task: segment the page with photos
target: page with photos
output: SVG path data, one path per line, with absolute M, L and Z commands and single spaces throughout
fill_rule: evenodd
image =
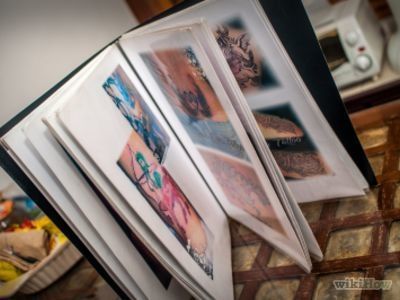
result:
M 368 184 L 325 119 L 295 68 L 257 0 L 207 0 L 127 34 L 122 39 L 166 26 L 175 26 L 181 22 L 189 22 L 201 18 L 207 20 L 213 29 L 215 37 L 250 107 L 264 137 L 265 143 L 269 146 L 280 169 L 298 202 L 307 202 L 325 199 L 363 195 Z
M 276 163 L 270 150 L 266 145 L 263 137 L 258 128 L 257 124 L 254 120 L 253 115 L 233 75 L 220 50 L 213 33 L 209 26 L 203 19 L 195 23 L 184 25 L 197 39 L 206 53 L 227 93 L 231 102 L 235 109 L 242 123 L 253 143 L 264 165 L 268 175 L 290 219 L 303 248 L 308 248 L 311 254 L 318 260 L 322 259 L 322 253 L 314 235 L 311 229 L 301 211 L 294 197 L 282 175 Z M 181 30 L 181 26 L 175 30 Z
M 40 118 L 61 95 L 71 91 L 73 85 L 83 78 L 108 51 L 104 51 L 87 66 L 22 121 L 6 135 L 2 139 L 3 144 L 8 148 L 12 156 L 60 214 L 105 268 L 114 278 L 127 295 L 137 298 L 162 297 L 168 299 L 184 298 L 183 299 L 191 298 L 178 283 L 170 279 L 168 285 L 160 280 L 151 268 L 150 262 L 143 260 L 142 255 L 128 239 L 125 234 L 79 173 L 72 162 L 42 124 Z M 138 268 L 142 269 L 141 273 L 134 272 Z
M 120 216 L 125 223 L 147 248 L 159 261 L 191 294 L 201 298 L 209 298 L 211 297 L 195 280 L 186 273 L 177 260 L 173 258 L 168 250 L 157 238 L 152 231 L 140 218 L 130 205 L 110 183 L 107 177 L 104 176 L 90 158 L 82 150 L 75 142 L 75 141 L 65 129 L 59 121 L 56 113 L 59 108 L 65 105 L 69 98 L 63 97 L 57 100 L 55 104 L 48 108 L 46 113 L 43 117 L 43 121 L 57 140 L 79 166 L 104 197 L 113 210 Z M 162 270 L 156 270 L 155 274 L 165 287 L 164 292 L 168 292 L 175 290 L 174 281 L 165 276 Z M 227 234 L 226 235 L 228 241 L 221 242 L 229 244 L 229 232 L 226 225 Z M 150 286 L 153 283 L 149 282 Z
M 164 292 L 168 291 L 175 290 L 174 281 L 169 274 L 173 276 L 187 290 L 193 295 L 203 298 L 208 298 L 211 296 L 192 279 L 182 268 L 178 261 L 171 256 L 167 248 L 163 245 L 129 205 L 115 188 L 113 188 L 108 180 L 98 169 L 89 158 L 74 141 L 68 133 L 67 133 L 55 114 L 50 112 L 47 116 L 44 116 L 43 120 L 62 146 L 79 166 L 90 180 L 102 194 L 108 203 L 130 229 L 135 234 L 151 253 L 162 265 L 167 270 L 167 274 L 163 274 L 163 270 L 158 269 L 154 271 L 154 274 L 164 287 Z
M 114 49 L 79 88 L 76 92 L 57 113 L 58 118 L 68 132 L 104 175 L 112 184 L 170 252 L 180 263 L 186 272 L 213 297 L 229 299 L 233 298 L 230 255 L 230 243 L 227 218 L 193 164 L 156 108 L 125 60 L 118 50 Z
M 135 257 L 131 255 L 137 245 L 132 244 L 127 235 L 132 233 L 124 232 L 106 207 L 92 189 L 81 172 L 76 166 L 76 162 L 72 161 L 70 157 L 56 140 L 42 121 L 42 117 L 47 111 L 38 114 L 36 109 L 36 115 L 31 117 L 22 130 L 43 161 L 51 171 L 51 175 L 55 177 L 71 198 L 96 230 L 98 235 L 102 238 L 109 249 L 113 252 L 129 275 L 134 279 L 139 276 L 145 279 L 150 288 L 142 287 L 147 297 L 156 297 L 161 296 L 167 299 L 173 299 L 177 296 L 184 299 L 189 299 L 190 297 L 182 287 L 176 284 L 171 283 L 172 278 L 170 274 L 159 274 L 155 272 L 159 266 L 154 266 L 154 261 L 144 256 L 146 263 L 152 272 L 139 274 L 135 270 L 138 266 Z M 46 106 L 51 106 L 54 102 L 58 100 L 58 97 L 52 97 L 46 101 Z M 146 254 L 147 249 L 141 249 L 140 255 Z
M 289 219 L 273 187 L 257 154 L 209 60 L 196 39 L 189 30 L 182 28 L 181 30 L 156 32 L 122 39 L 121 45 L 129 60 L 151 93 L 153 98 L 188 152 L 229 216 L 245 225 L 295 259 L 307 271 L 311 264 L 307 250 L 302 247 Z

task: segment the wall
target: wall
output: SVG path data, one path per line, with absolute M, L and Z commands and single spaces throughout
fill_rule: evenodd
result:
M 0 0 L 0 126 L 55 84 L 87 58 L 116 37 L 127 30 L 135 26 L 137 22 L 124 0 Z
M 369 0 L 370 3 L 379 19 L 382 19 L 391 15 L 392 13 L 388 5 L 387 0 Z M 343 0 L 328 0 L 332 3 L 335 3 L 341 1 L 345 1 Z M 397 1 L 399 0 L 395 0 Z

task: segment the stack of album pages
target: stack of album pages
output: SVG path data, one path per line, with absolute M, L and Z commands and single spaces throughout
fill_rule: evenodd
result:
M 197 298 L 233 299 L 229 222 L 231 218 L 244 225 L 291 258 L 308 273 L 312 269 L 311 257 L 321 261 L 322 253 L 314 236 L 299 207 L 299 202 L 363 195 L 368 184 L 323 116 L 290 60 L 259 3 L 252 0 L 219 0 L 202 2 L 165 18 L 127 33 L 101 52 L 1 138 L 2 145 L 20 167 L 129 297 L 141 299 L 188 299 L 191 295 Z M 134 245 L 123 226 L 136 236 L 140 246 Z

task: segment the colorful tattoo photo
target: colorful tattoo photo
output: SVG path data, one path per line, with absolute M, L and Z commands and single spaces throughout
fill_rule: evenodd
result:
M 248 159 L 247 155 L 239 138 L 209 81 L 191 47 L 177 49 L 163 50 L 141 54 L 143 60 L 162 90 L 175 113 L 181 123 L 194 143 L 213 148 L 237 157 L 243 159 Z
M 229 201 L 234 205 L 245 211 L 260 221 L 284 235 L 286 235 L 273 209 L 254 169 L 246 162 L 223 154 L 213 150 L 203 149 L 199 149 L 201 154 L 209 168 L 222 188 Z
M 255 111 L 253 113 L 261 131 L 272 152 L 277 163 L 286 179 L 304 179 L 317 176 L 328 175 L 333 175 L 332 171 L 328 165 L 320 152 L 316 147 L 312 140 L 292 108 L 290 104 L 285 104 L 266 109 Z
M 217 41 L 238 83 L 244 94 L 258 90 L 271 88 L 279 86 L 278 80 L 270 67 L 262 56 L 258 46 L 253 38 L 245 27 L 242 20 L 238 17 L 227 21 L 217 26 L 214 33 Z
M 136 131 L 133 131 L 118 161 L 118 165 L 124 172 L 151 206 L 171 232 L 193 259 L 203 270 L 209 277 L 213 278 L 213 256 L 212 249 L 214 241 L 213 235 L 169 173 L 159 162 L 153 154 L 153 150 L 149 148 Z
M 157 160 L 161 163 L 165 155 L 170 139 L 138 92 L 122 68 L 119 65 L 103 85 L 104 89 L 132 127 L 140 136 L 145 143 L 153 153 Z
M 251 165 L 247 154 L 227 115 L 209 82 L 192 48 L 188 48 L 157 51 L 140 55 L 161 88 L 181 123 L 195 144 L 225 195 L 232 204 L 248 213 L 272 228 L 285 235 L 284 231 L 268 199 L 256 173 Z

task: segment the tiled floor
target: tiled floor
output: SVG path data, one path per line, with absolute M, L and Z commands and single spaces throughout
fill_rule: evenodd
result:
M 370 191 L 366 197 L 313 203 L 301 205 L 304 214 L 317 238 L 325 257 L 323 261 L 314 263 L 311 274 L 306 274 L 289 259 L 275 250 L 260 238 L 236 223 L 232 223 L 232 229 L 235 294 L 237 299 L 388 299 L 400 299 L 400 159 L 400 116 L 398 114 L 375 124 L 370 124 L 358 129 L 360 140 L 369 158 L 380 185 Z M 393 280 L 392 288 L 386 291 L 376 290 L 336 290 L 332 280 L 347 278 L 345 277 L 385 279 Z

